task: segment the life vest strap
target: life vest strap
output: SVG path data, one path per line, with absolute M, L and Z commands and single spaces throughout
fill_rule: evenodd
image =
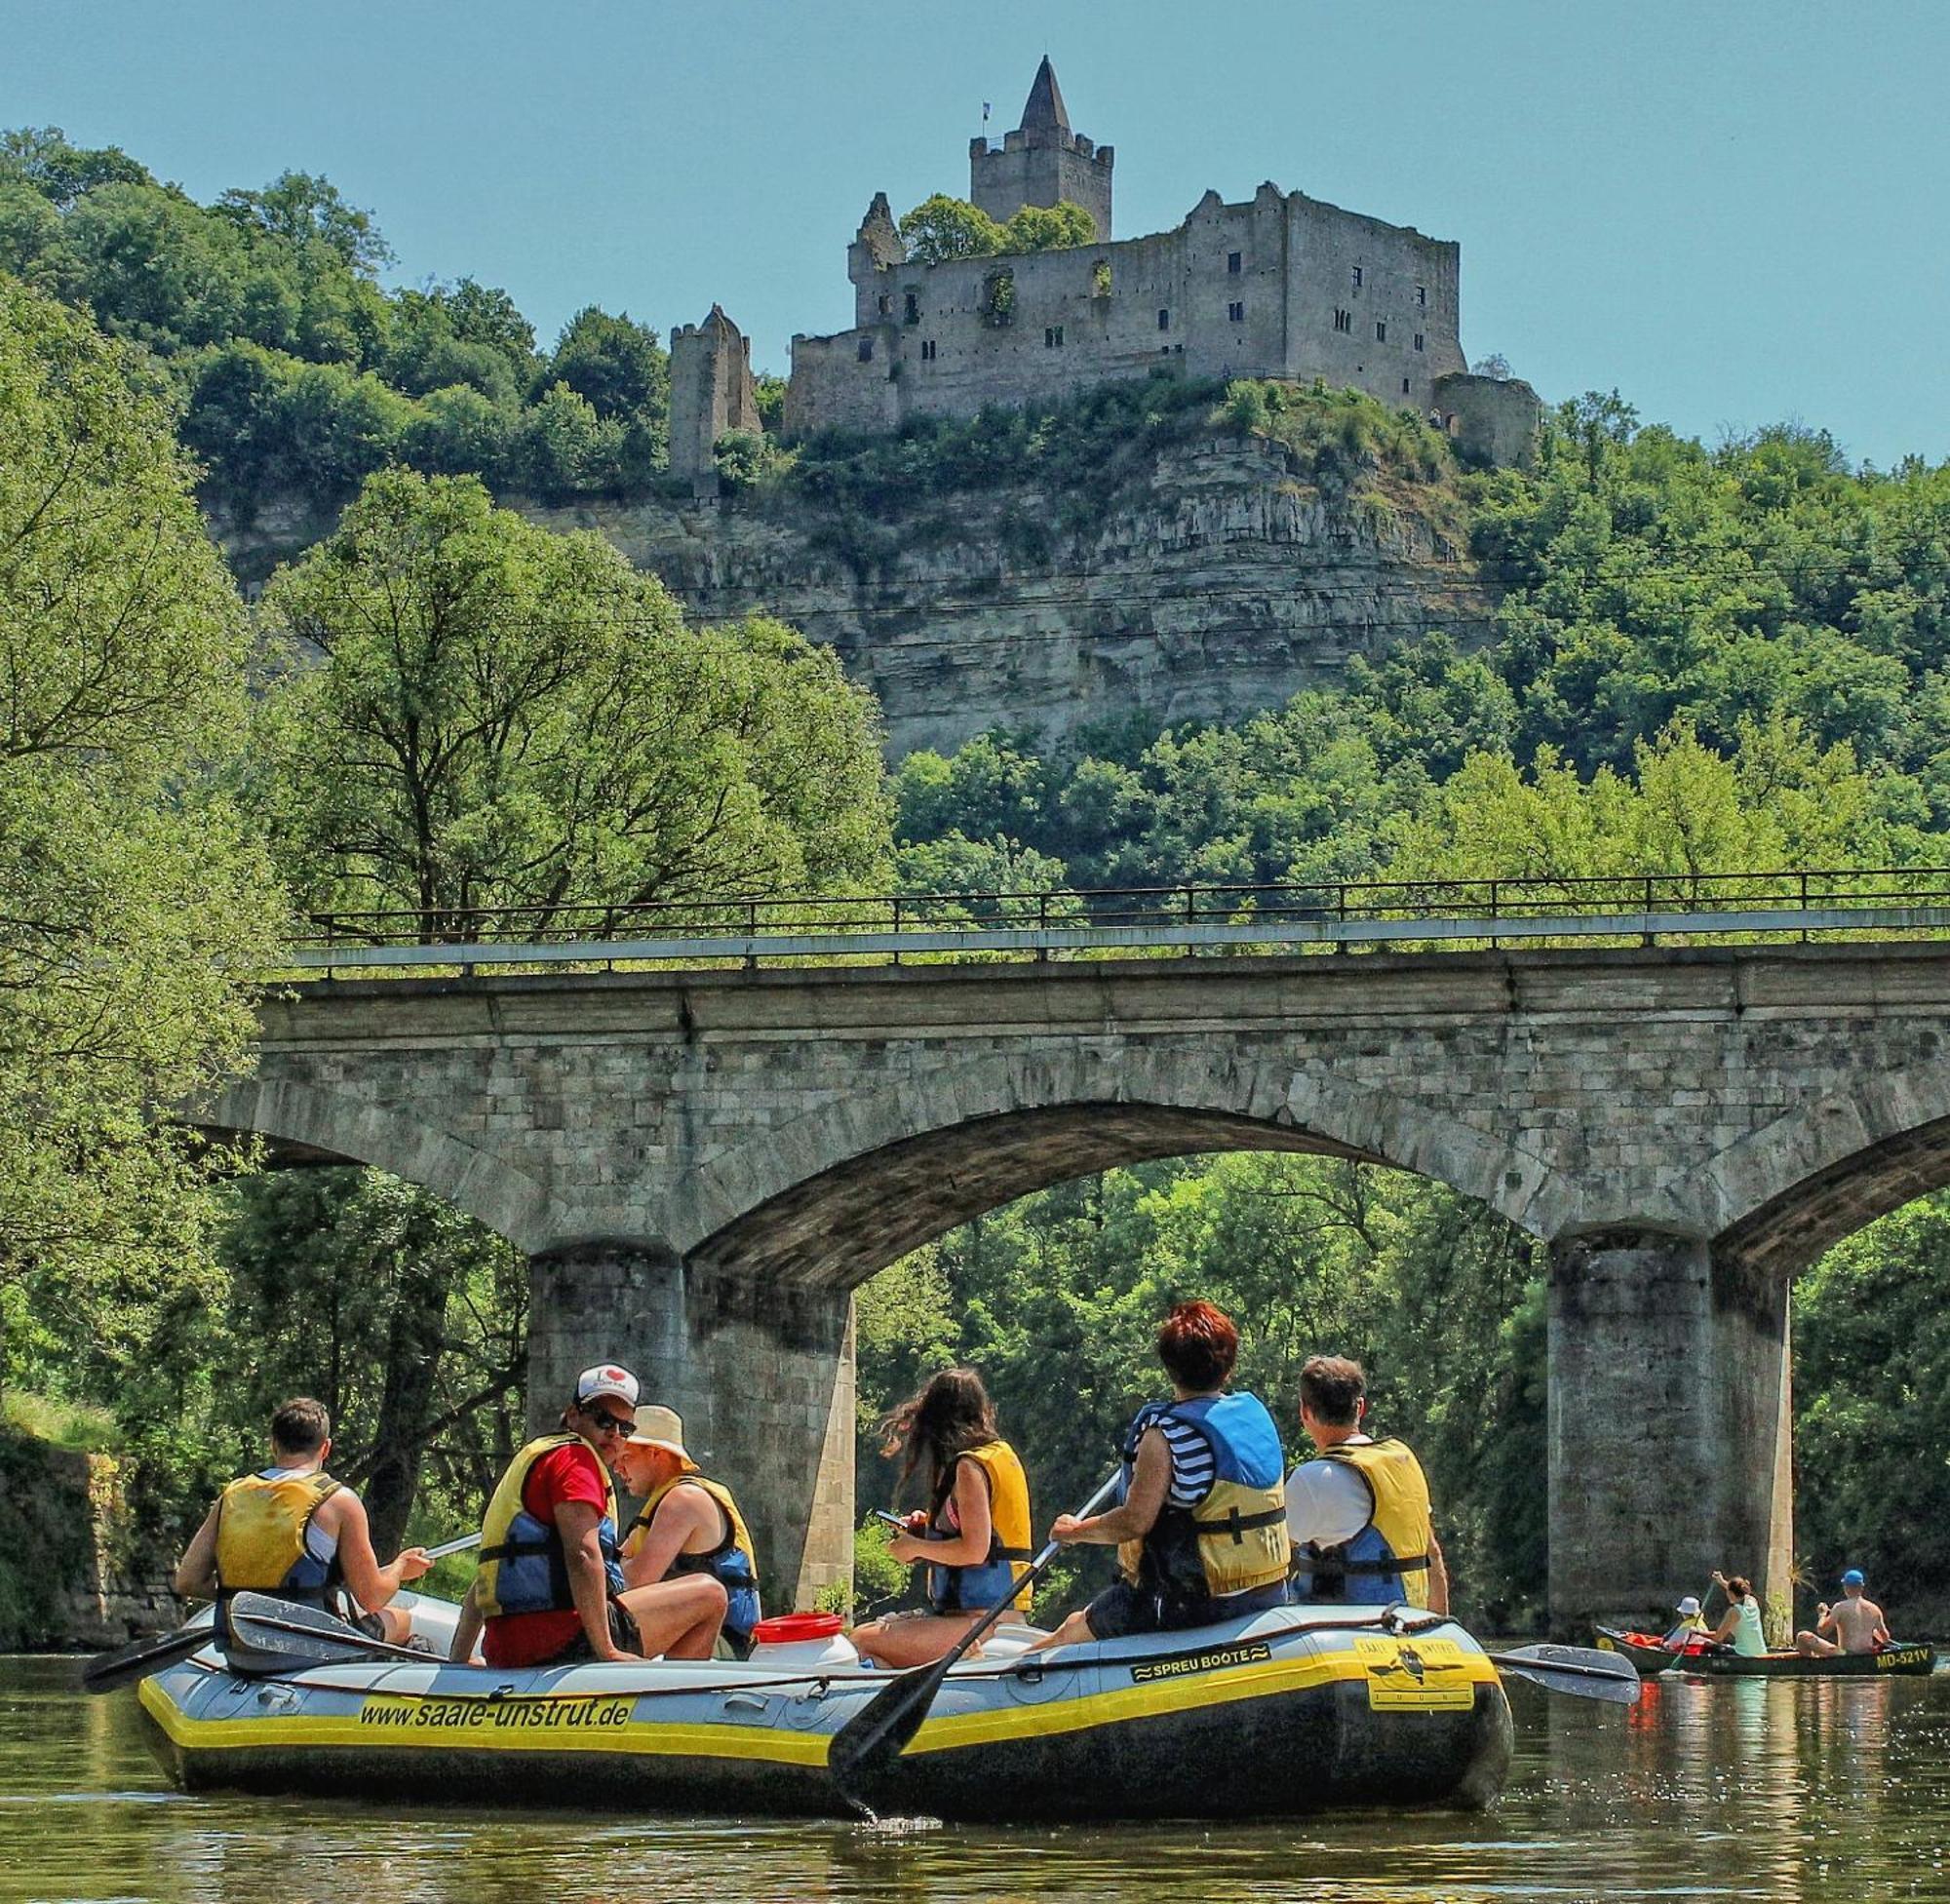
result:
M 1426 1571 L 1430 1563 L 1426 1554 L 1385 1558 L 1346 1559 L 1339 1547 L 1322 1548 L 1308 1542 L 1299 1557 L 1301 1571 L 1310 1571 L 1314 1568 L 1346 1575 L 1385 1575 L 1415 1571 Z
M 1212 1517 L 1193 1514 L 1193 1521 L 1201 1535 L 1228 1534 L 1234 1544 L 1242 1544 L 1245 1532 L 1287 1522 L 1288 1516 L 1286 1505 L 1282 1504 L 1259 1512 L 1243 1515 L 1234 1507 L 1222 1516 Z
M 554 1553 L 557 1543 L 546 1539 L 521 1540 L 517 1539 L 483 1547 L 478 1552 L 478 1562 L 495 1561 L 531 1555 Z

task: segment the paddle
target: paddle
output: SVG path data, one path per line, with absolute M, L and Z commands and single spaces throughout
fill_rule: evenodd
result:
M 89 1693 L 104 1693 L 183 1660 L 214 1640 L 210 1609 L 197 1613 L 189 1623 L 165 1635 L 142 1638 L 90 1659 L 83 1667 L 80 1685 Z
M 224 1650 L 231 1669 L 248 1676 L 337 1663 L 360 1663 L 371 1657 L 393 1658 L 423 1666 L 439 1662 L 426 1653 L 371 1638 L 323 1611 L 264 1594 L 242 1592 L 231 1598 L 226 1612 L 229 1639 Z
M 178 1663 L 214 1640 L 212 1612 L 207 1608 L 172 1633 L 140 1639 L 91 1659 L 82 1669 L 81 1689 L 91 1693 L 103 1693 Z M 427 1549 L 431 1561 L 479 1545 L 482 1535 L 478 1531 Z
M 1485 1656 L 1502 1671 L 1557 1693 L 1627 1704 L 1635 1703 L 1642 1684 L 1637 1669 L 1619 1655 L 1591 1649 L 1538 1644 Z
M 828 1750 L 827 1768 L 846 1801 L 872 1817 L 872 1811 L 858 1795 L 860 1788 L 897 1758 L 921 1726 L 947 1673 L 1045 1572 L 1062 1547 L 1051 1540 L 1001 1601 L 977 1621 L 942 1658 L 908 1671 L 896 1678 L 832 1736 Z M 1109 1498 L 1118 1483 L 1121 1469 L 1108 1477 L 1075 1517 L 1088 1517 Z

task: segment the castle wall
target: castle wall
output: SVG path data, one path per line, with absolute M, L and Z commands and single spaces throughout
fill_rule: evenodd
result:
M 1502 379 L 1459 373 L 1438 381 L 1434 403 L 1461 451 L 1470 459 L 1497 467 L 1529 467 L 1535 455 L 1543 408 L 1533 387 L 1522 379 Z
M 1266 184 L 1250 201 L 1228 205 L 1210 192 L 1177 229 L 1150 237 L 1031 254 L 876 266 L 860 296 L 876 323 L 826 338 L 795 338 L 788 428 L 796 435 L 828 428 L 883 429 L 921 414 L 969 415 L 984 407 L 1051 400 L 1099 382 L 1166 370 L 1199 376 L 1272 376 L 1351 386 L 1424 414 L 1434 408 L 1435 380 L 1465 369 L 1458 338 L 1458 247 Z M 992 287 L 1005 276 L 1014 288 L 1007 322 L 998 322 Z
M 680 327 L 672 335 L 670 353 L 669 462 L 673 475 L 716 481 L 715 444 L 729 431 L 762 432 L 751 369 L 749 341 L 717 306 L 703 325 Z

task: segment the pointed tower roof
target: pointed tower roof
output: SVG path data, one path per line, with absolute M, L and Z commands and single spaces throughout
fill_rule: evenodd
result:
M 1071 127 L 1063 97 L 1049 58 L 1045 54 L 1038 68 L 1025 106 L 1020 129 L 1026 133 L 1069 132 Z

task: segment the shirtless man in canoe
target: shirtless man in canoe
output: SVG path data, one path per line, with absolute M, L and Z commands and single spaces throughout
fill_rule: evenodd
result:
M 1821 1604 L 1814 1629 L 1798 1632 L 1795 1644 L 1798 1653 L 1811 1657 L 1874 1653 L 1891 1641 L 1882 1608 L 1865 1597 L 1865 1577 L 1859 1570 L 1850 1568 L 1841 1577 L 1844 1599 L 1833 1606 Z

